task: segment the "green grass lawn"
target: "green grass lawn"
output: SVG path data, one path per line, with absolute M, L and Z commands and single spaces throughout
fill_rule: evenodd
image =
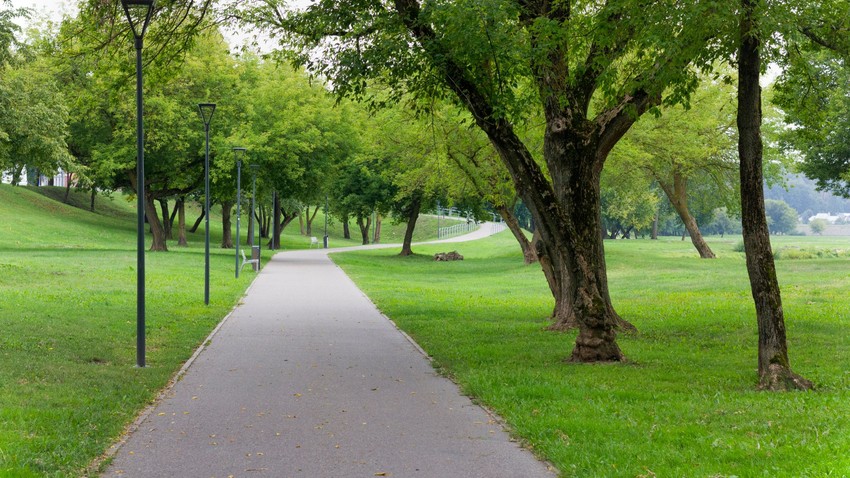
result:
M 392 251 L 365 251 L 331 255 L 375 303 L 434 358 L 436 367 L 459 383 L 463 391 L 497 412 L 534 452 L 551 462 L 567 477 L 803 477 L 850 476 L 850 262 L 848 258 L 777 260 L 793 369 L 818 384 L 816 392 L 775 394 L 755 391 L 757 331 L 743 255 L 733 250 L 741 238 L 709 239 L 720 259 L 700 260 L 689 243 L 676 240 L 605 241 L 612 299 L 618 312 L 640 329 L 636 335 L 620 335 L 619 342 L 630 362 L 616 365 L 583 365 L 566 363 L 576 334 L 544 331 L 553 302 L 538 265 L 524 266 L 514 239 L 506 232 L 476 243 L 420 246 L 416 257 L 400 258 Z M 843 250 L 850 247 L 850 239 L 841 237 L 774 237 L 776 249 Z M 433 262 L 430 254 L 455 249 L 466 257 L 462 262 Z
M 147 368 L 136 368 L 136 230 L 135 202 L 117 193 L 111 198 L 97 197 L 95 214 L 88 211 L 89 195 L 72 191 L 70 205 L 63 204 L 64 188 L 31 188 L 0 185 L 0 477 L 76 477 L 120 435 L 126 426 L 150 402 L 223 317 L 232 309 L 255 276 L 247 267 L 236 281 L 234 249 L 221 249 L 221 221 L 214 207 L 211 219 L 211 304 L 205 307 L 203 299 L 204 242 L 203 225 L 193 234 L 188 234 L 189 247 L 179 247 L 169 240 L 169 253 L 146 253 L 146 300 Z M 310 248 L 309 237 L 302 236 L 297 220 L 283 231 L 283 249 Z M 358 245 L 360 240 L 344 240 L 340 223 L 329 223 L 330 246 Z M 403 235 L 403 225 L 384 221 L 383 242 L 394 242 Z M 436 237 L 436 219 L 422 218 L 418 240 Z M 312 235 L 322 236 L 324 219 L 319 212 Z M 200 210 L 187 207 L 187 223 L 192 225 Z M 244 245 L 248 226 L 245 219 L 241 232 Z M 264 262 L 272 255 L 265 246 L 263 241 Z M 352 235 L 359 237 L 354 225 Z

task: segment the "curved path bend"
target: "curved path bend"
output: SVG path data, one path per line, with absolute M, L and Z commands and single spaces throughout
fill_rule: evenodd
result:
M 261 271 L 241 303 L 227 317 L 161 400 L 145 413 L 134 430 L 118 448 L 111 464 L 102 476 L 190 478 L 265 477 L 281 478 L 410 477 L 518 478 L 553 477 L 556 473 L 511 439 L 495 419 L 460 393 L 455 383 L 436 374 L 425 354 L 385 317 L 327 256 L 328 249 L 279 252 Z M 484 237 L 493 231 L 487 223 L 476 232 L 446 242 Z

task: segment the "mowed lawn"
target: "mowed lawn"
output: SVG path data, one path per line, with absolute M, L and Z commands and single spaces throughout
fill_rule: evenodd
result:
M 136 368 L 136 254 L 135 215 L 122 197 L 110 202 L 100 197 L 96 214 L 53 201 L 30 190 L 1 185 L 0 194 L 0 385 L 0 476 L 79 476 L 92 459 L 102 453 L 155 395 L 238 300 L 255 275 L 247 270 L 235 281 L 233 252 L 213 247 L 211 255 L 211 302 L 205 307 L 203 297 L 203 227 L 188 248 L 172 247 L 169 253 L 146 253 L 146 282 L 147 368 Z
M 734 250 L 739 238 L 710 238 L 718 260 L 700 260 L 690 244 L 677 239 L 605 241 L 612 300 L 619 313 L 639 328 L 637 335 L 619 335 L 619 343 L 630 361 L 626 364 L 584 365 L 567 363 L 576 334 L 544 331 L 553 302 L 538 265 L 524 266 L 515 241 L 506 231 L 493 238 L 469 243 L 414 247 L 417 257 L 399 258 L 391 251 L 368 251 L 332 254 L 333 258 L 398 326 L 411 335 L 434 359 L 435 367 L 459 383 L 464 392 L 501 415 L 515 434 L 540 457 L 551 461 L 566 477 L 801 477 L 850 476 L 850 293 L 850 237 L 774 237 L 776 249 L 819 251 L 834 258 L 777 260 L 793 369 L 816 383 L 817 391 L 801 393 L 755 392 L 757 331 L 743 254 Z M 431 254 L 456 249 L 466 258 L 458 262 L 433 262 Z
M 70 198 L 77 208 L 61 203 L 65 189 L 44 187 L 38 189 L 0 185 L 0 477 L 77 477 L 120 436 L 123 430 L 156 395 L 241 297 L 256 275 L 246 266 L 238 280 L 234 278 L 235 258 L 233 249 L 221 250 L 221 223 L 215 207 L 211 219 L 211 305 L 204 306 L 204 225 L 188 236 L 189 246 L 184 248 L 169 240 L 169 252 L 146 252 L 146 296 L 147 368 L 136 368 L 136 222 L 134 203 L 118 193 L 112 198 L 97 197 L 95 214 L 83 209 L 89 206 L 88 194 L 73 192 Z M 283 249 L 309 248 L 310 239 L 302 235 L 297 221 L 283 231 Z M 331 247 L 360 244 L 358 229 L 352 223 L 352 240 L 343 240 L 341 223 L 331 220 L 328 229 Z M 416 237 L 424 239 L 436 237 L 436 218 L 421 218 Z M 384 221 L 383 242 L 399 241 L 405 225 Z M 320 238 L 324 232 L 324 216 L 319 212 L 311 234 Z M 199 216 L 197 208 L 187 208 L 187 226 Z M 242 244 L 246 242 L 247 220 L 243 215 Z M 271 256 L 263 239 L 264 263 Z

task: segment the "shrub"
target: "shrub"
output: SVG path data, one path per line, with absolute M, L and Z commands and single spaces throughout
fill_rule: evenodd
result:
M 733 247 L 733 251 L 743 253 L 745 252 L 745 248 L 744 243 L 742 240 L 736 243 Z
M 824 231 L 826 227 L 827 223 L 824 219 L 815 219 L 809 222 L 809 226 L 813 234 L 821 235 Z

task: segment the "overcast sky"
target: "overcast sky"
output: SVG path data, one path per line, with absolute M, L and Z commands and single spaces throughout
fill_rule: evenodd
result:
M 35 13 L 35 19 L 46 17 L 57 21 L 61 19 L 62 13 L 67 12 L 69 13 L 75 11 L 77 2 L 74 0 L 12 0 L 11 4 L 15 7 L 24 7 L 31 8 Z M 19 25 L 23 22 L 18 21 Z

